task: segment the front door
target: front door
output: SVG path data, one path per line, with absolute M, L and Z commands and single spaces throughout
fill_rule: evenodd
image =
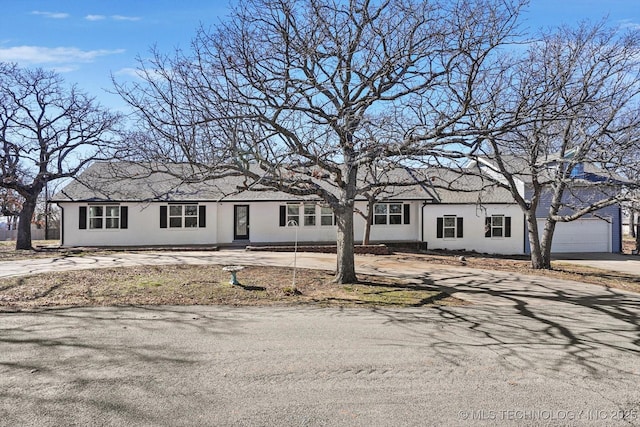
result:
M 234 205 L 234 240 L 249 240 L 249 205 Z

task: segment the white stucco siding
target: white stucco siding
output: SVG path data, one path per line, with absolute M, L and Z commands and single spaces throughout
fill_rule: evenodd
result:
M 160 228 L 160 207 L 167 203 L 122 203 L 118 206 L 128 206 L 128 227 L 124 229 L 92 229 L 87 225 L 86 229 L 79 229 L 79 206 L 90 207 L 88 203 L 63 203 L 63 246 L 125 246 L 148 245 L 221 245 L 234 243 L 234 207 L 240 205 L 247 205 L 249 209 L 249 244 L 294 242 L 296 235 L 299 242 L 316 242 L 327 243 L 336 241 L 336 225 L 321 225 L 321 214 L 320 205 L 316 205 L 315 225 L 305 225 L 303 211 L 305 205 L 300 204 L 300 226 L 296 228 L 280 226 L 280 207 L 287 204 L 280 202 L 210 202 L 198 204 L 206 206 L 206 227 L 182 228 Z M 402 224 L 372 224 L 370 237 L 372 242 L 381 242 L 418 241 L 420 237 L 420 211 L 421 201 L 403 202 Z M 356 243 L 361 243 L 364 234 L 365 222 L 360 215 L 354 213 L 354 235 Z M 366 203 L 357 202 L 357 208 L 366 211 Z M 405 224 L 404 209 L 408 209 L 409 224 Z
M 443 249 L 476 251 L 482 253 L 505 254 L 524 254 L 524 217 L 518 206 L 505 204 L 476 206 L 477 205 L 433 205 L 429 204 L 424 207 L 424 240 L 428 245 L 428 249 Z M 503 215 L 511 218 L 511 237 L 485 237 L 485 217 L 493 215 Z M 437 238 L 437 218 L 453 215 L 459 218 L 463 218 L 463 237 Z
M 419 207 L 423 203 L 418 201 L 398 201 L 404 205 L 408 205 L 409 209 L 409 224 L 371 224 L 370 242 L 402 242 L 404 241 L 415 242 L 420 240 L 420 226 Z M 365 225 L 365 220 L 357 213 L 354 217 L 354 235 L 356 243 L 361 243 L 364 235 Z M 355 206 L 363 212 L 366 212 L 366 203 L 362 202 L 358 202 Z
M 234 206 L 243 205 L 249 205 L 249 243 L 281 243 L 294 241 L 296 230 L 292 227 L 280 227 L 280 207 L 284 203 L 276 202 L 220 202 L 218 206 L 218 236 L 220 244 L 229 244 L 234 242 Z M 335 226 L 320 226 L 319 209 L 317 209 L 316 226 L 301 226 L 297 228 L 299 242 L 329 242 L 336 240 Z
M 141 204 L 137 203 L 122 203 L 118 206 L 128 206 L 128 227 L 124 229 L 91 229 L 88 225 L 85 230 L 79 228 L 79 206 L 88 206 L 88 203 L 64 203 L 62 241 L 63 246 L 126 246 L 149 245 L 212 245 L 217 243 L 216 225 L 217 221 L 217 203 L 198 203 L 206 207 L 206 226 L 191 228 L 160 228 L 160 207 L 162 203 Z
M 231 244 L 234 240 L 234 205 L 249 205 L 249 243 L 278 243 L 293 242 L 296 237 L 296 229 L 292 227 L 284 227 L 280 225 L 280 207 L 287 204 L 280 202 L 253 202 L 247 203 L 219 202 L 218 207 L 218 226 L 217 233 L 220 244 Z M 371 225 L 371 241 L 417 241 L 419 237 L 419 202 L 403 202 L 409 205 L 409 224 L 387 225 Z M 297 238 L 299 242 L 316 242 L 327 243 L 336 241 L 336 227 L 332 225 L 321 225 L 320 205 L 316 205 L 315 225 L 304 225 L 304 219 L 301 213 L 299 217 L 301 225 L 297 229 Z M 356 243 L 361 242 L 364 234 L 365 220 L 359 215 L 354 213 L 354 235 Z M 362 210 L 366 210 L 366 204 L 358 202 L 357 207 Z M 302 213 L 304 204 L 299 204 Z

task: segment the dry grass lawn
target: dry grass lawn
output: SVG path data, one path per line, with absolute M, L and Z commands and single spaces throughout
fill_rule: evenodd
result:
M 282 268 L 247 267 L 238 274 L 242 286 L 233 286 L 228 283 L 230 275 L 222 270 L 222 266 L 146 266 L 45 274 L 0 280 L 0 310 L 24 310 L 63 306 L 126 305 L 164 305 L 220 304 L 231 305 L 315 304 L 349 306 L 420 306 L 434 304 L 458 305 L 463 303 L 434 289 L 403 280 L 374 276 L 358 276 L 362 283 L 347 285 L 332 284 L 332 274 L 324 271 L 298 270 L 295 288 L 292 283 L 292 270 Z M 488 269 L 557 278 L 640 292 L 640 277 L 570 264 L 554 264 L 551 271 L 533 270 L 527 257 L 491 257 L 478 254 L 464 254 L 465 260 L 460 260 L 460 254 L 436 252 L 425 254 L 401 252 L 390 256 L 405 260 L 438 265 L 466 266 L 471 268 Z M 50 257 L 61 253 L 46 251 L 15 251 L 11 242 L 0 242 L 0 261 L 38 257 Z M 76 256 L 106 254 L 110 251 L 91 251 L 76 250 L 63 253 L 68 256 Z
M 433 289 L 390 278 L 362 276 L 360 283 L 349 285 L 337 285 L 331 282 L 333 274 L 323 271 L 297 269 L 295 286 L 293 286 L 291 269 L 271 267 L 248 267 L 237 274 L 242 285 L 229 285 L 230 274 L 221 270 L 222 266 L 207 266 L 173 265 L 88 270 L 44 274 L 0 280 L 0 310 L 10 311 L 36 309 L 45 307 L 119 305 L 194 305 L 213 304 L 236 305 L 266 305 L 309 304 L 348 306 L 422 306 L 432 304 L 458 305 L 463 302 Z

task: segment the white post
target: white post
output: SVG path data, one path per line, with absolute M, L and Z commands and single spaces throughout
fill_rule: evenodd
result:
M 287 225 L 287 227 L 291 226 L 295 227 L 294 253 L 293 279 L 293 289 L 295 289 L 296 283 L 296 276 L 297 254 L 298 232 L 298 225 L 297 221 L 293 220 L 289 220 L 286 225 Z

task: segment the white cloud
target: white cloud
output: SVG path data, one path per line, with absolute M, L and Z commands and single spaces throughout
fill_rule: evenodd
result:
M 64 19 L 69 17 L 70 16 L 68 13 L 60 12 L 37 11 L 32 11 L 31 14 L 36 15 L 44 16 L 45 17 L 55 19 Z
M 142 19 L 140 17 L 130 16 L 116 15 L 111 16 L 112 19 L 120 21 L 138 21 Z
M 637 23 L 632 21 L 628 19 L 623 20 L 619 21 L 620 25 L 621 28 L 626 29 L 636 30 L 640 30 L 640 23 Z
M 51 68 L 53 69 L 52 70 L 58 73 L 65 73 L 72 72 L 78 70 L 78 67 L 72 66 L 55 66 Z
M 115 72 L 114 75 L 118 75 L 134 77 L 141 77 L 141 74 L 139 70 L 135 68 L 127 67 L 129 68 L 123 68 Z
M 99 50 L 90 50 L 86 51 L 73 47 L 59 47 L 53 48 L 38 46 L 17 46 L 6 48 L 0 48 L 0 61 L 10 62 L 14 62 L 22 64 L 45 64 L 83 62 L 93 62 L 97 57 L 124 53 L 124 49 L 107 50 L 103 49 Z
M 126 67 L 118 70 L 114 72 L 114 76 L 121 76 L 139 79 L 149 79 L 154 80 L 159 79 L 163 79 L 166 73 L 160 73 L 153 69 L 147 69 L 145 72 L 137 68 L 130 67 Z
M 91 14 L 84 17 L 86 18 L 83 19 L 90 21 L 95 21 L 102 20 L 106 19 L 106 16 L 102 15 L 95 15 Z

